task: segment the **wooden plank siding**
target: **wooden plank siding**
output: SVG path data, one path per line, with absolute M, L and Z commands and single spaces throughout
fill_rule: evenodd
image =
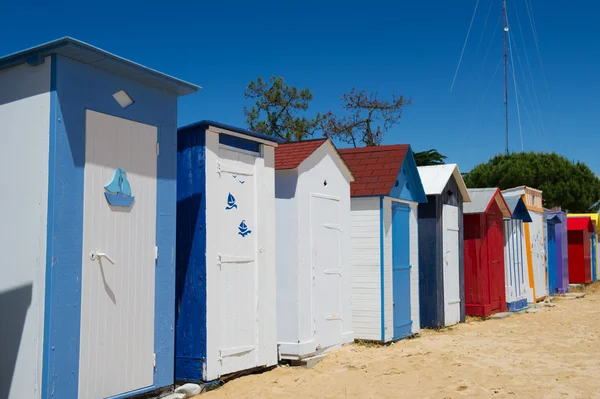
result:
M 420 319 L 422 328 L 441 328 L 445 325 L 444 305 L 445 301 L 444 297 L 443 260 L 444 251 L 443 246 L 443 230 L 442 211 L 443 205 L 450 205 L 458 207 L 459 217 L 459 272 L 461 308 L 461 322 L 465 321 L 464 261 L 463 197 L 453 175 L 446 185 L 441 195 L 427 195 L 428 203 L 419 204 L 418 211 L 419 237 L 419 282 L 420 304 Z
M 356 339 L 381 341 L 381 299 L 380 250 L 380 197 L 368 197 L 366 198 L 351 198 L 351 249 L 350 253 L 352 268 L 352 322 Z

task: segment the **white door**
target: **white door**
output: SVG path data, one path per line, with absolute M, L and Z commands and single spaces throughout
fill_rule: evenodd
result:
M 108 115 L 86 110 L 83 241 L 79 381 L 79 397 L 92 399 L 108 397 L 153 385 L 155 261 L 156 251 L 156 218 L 157 128 Z
M 322 349 L 341 344 L 342 334 L 341 285 L 341 237 L 340 214 L 340 203 L 338 198 L 315 194 L 311 194 L 311 222 L 312 260 L 313 292 L 314 338 L 318 348 Z
M 521 220 L 509 219 L 504 221 L 505 233 L 505 268 L 506 302 L 511 303 L 527 298 L 528 274 L 526 259 L 523 223 Z
M 221 145 L 219 151 L 220 160 L 217 168 L 219 177 L 219 191 L 223 206 L 213 212 L 218 212 L 219 230 L 220 237 L 218 253 L 219 273 L 219 331 L 218 358 L 220 365 L 220 375 L 242 370 L 253 368 L 259 365 L 259 338 L 258 301 L 257 236 L 261 233 L 258 229 L 257 210 L 257 188 L 255 165 L 257 156 L 245 151 Z
M 517 261 L 513 245 L 515 238 L 515 227 L 512 219 L 510 220 L 504 219 L 504 236 L 505 278 L 506 300 L 508 303 L 515 302 L 516 294 L 513 275 L 514 265 Z
M 445 301 L 444 309 L 445 319 L 445 325 L 448 326 L 456 324 L 460 322 L 460 286 L 459 269 L 460 265 L 459 258 L 459 235 L 458 208 L 455 206 L 443 205 L 442 213 L 443 227 L 443 249 L 444 253 L 443 260 L 444 297 Z
M 531 241 L 531 247 L 533 264 L 534 282 L 536 300 L 547 296 L 547 283 L 545 251 L 544 218 L 543 214 L 531 212 L 532 222 L 530 223 Z

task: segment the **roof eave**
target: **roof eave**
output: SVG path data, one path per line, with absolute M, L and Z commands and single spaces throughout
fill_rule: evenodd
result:
M 169 84 L 163 84 L 161 88 L 171 91 L 180 96 L 194 93 L 203 88 L 197 85 L 184 81 L 118 56 L 96 47 L 68 36 L 55 40 L 27 49 L 16 52 L 0 58 L 0 70 L 10 68 L 21 64 L 28 63 L 35 65 L 43 62 L 44 57 L 55 54 L 60 54 L 68 48 L 75 48 L 98 56 L 103 60 L 108 60 L 129 68 L 133 68 L 139 73 L 145 74 L 150 76 L 158 81 L 168 82 Z
M 219 122 L 208 120 L 202 120 L 178 128 L 178 131 L 182 131 L 200 127 L 208 128 L 212 127 L 235 133 L 246 136 L 252 137 L 265 144 L 275 147 L 277 147 L 279 143 L 283 143 L 284 140 L 271 136 L 241 128 L 229 125 Z

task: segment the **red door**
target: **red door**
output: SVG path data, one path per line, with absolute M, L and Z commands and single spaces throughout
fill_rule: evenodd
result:
M 491 209 L 486 218 L 487 222 L 487 242 L 489 269 L 490 298 L 491 308 L 491 313 L 506 311 L 505 288 L 504 261 L 504 247 L 503 228 L 502 215 L 499 209 Z
M 591 242 L 590 233 L 586 230 L 583 235 L 583 245 L 584 267 L 584 281 L 586 284 L 592 282 L 592 277 L 591 273 L 592 269 L 591 262 Z

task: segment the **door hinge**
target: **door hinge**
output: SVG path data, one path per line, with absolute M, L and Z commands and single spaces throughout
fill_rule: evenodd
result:
M 156 146 L 156 155 L 158 156 L 160 151 L 159 150 L 159 144 L 157 141 Z
M 153 353 L 153 367 L 156 367 L 156 353 Z
M 155 260 L 159 259 L 158 258 L 158 246 L 155 246 Z

